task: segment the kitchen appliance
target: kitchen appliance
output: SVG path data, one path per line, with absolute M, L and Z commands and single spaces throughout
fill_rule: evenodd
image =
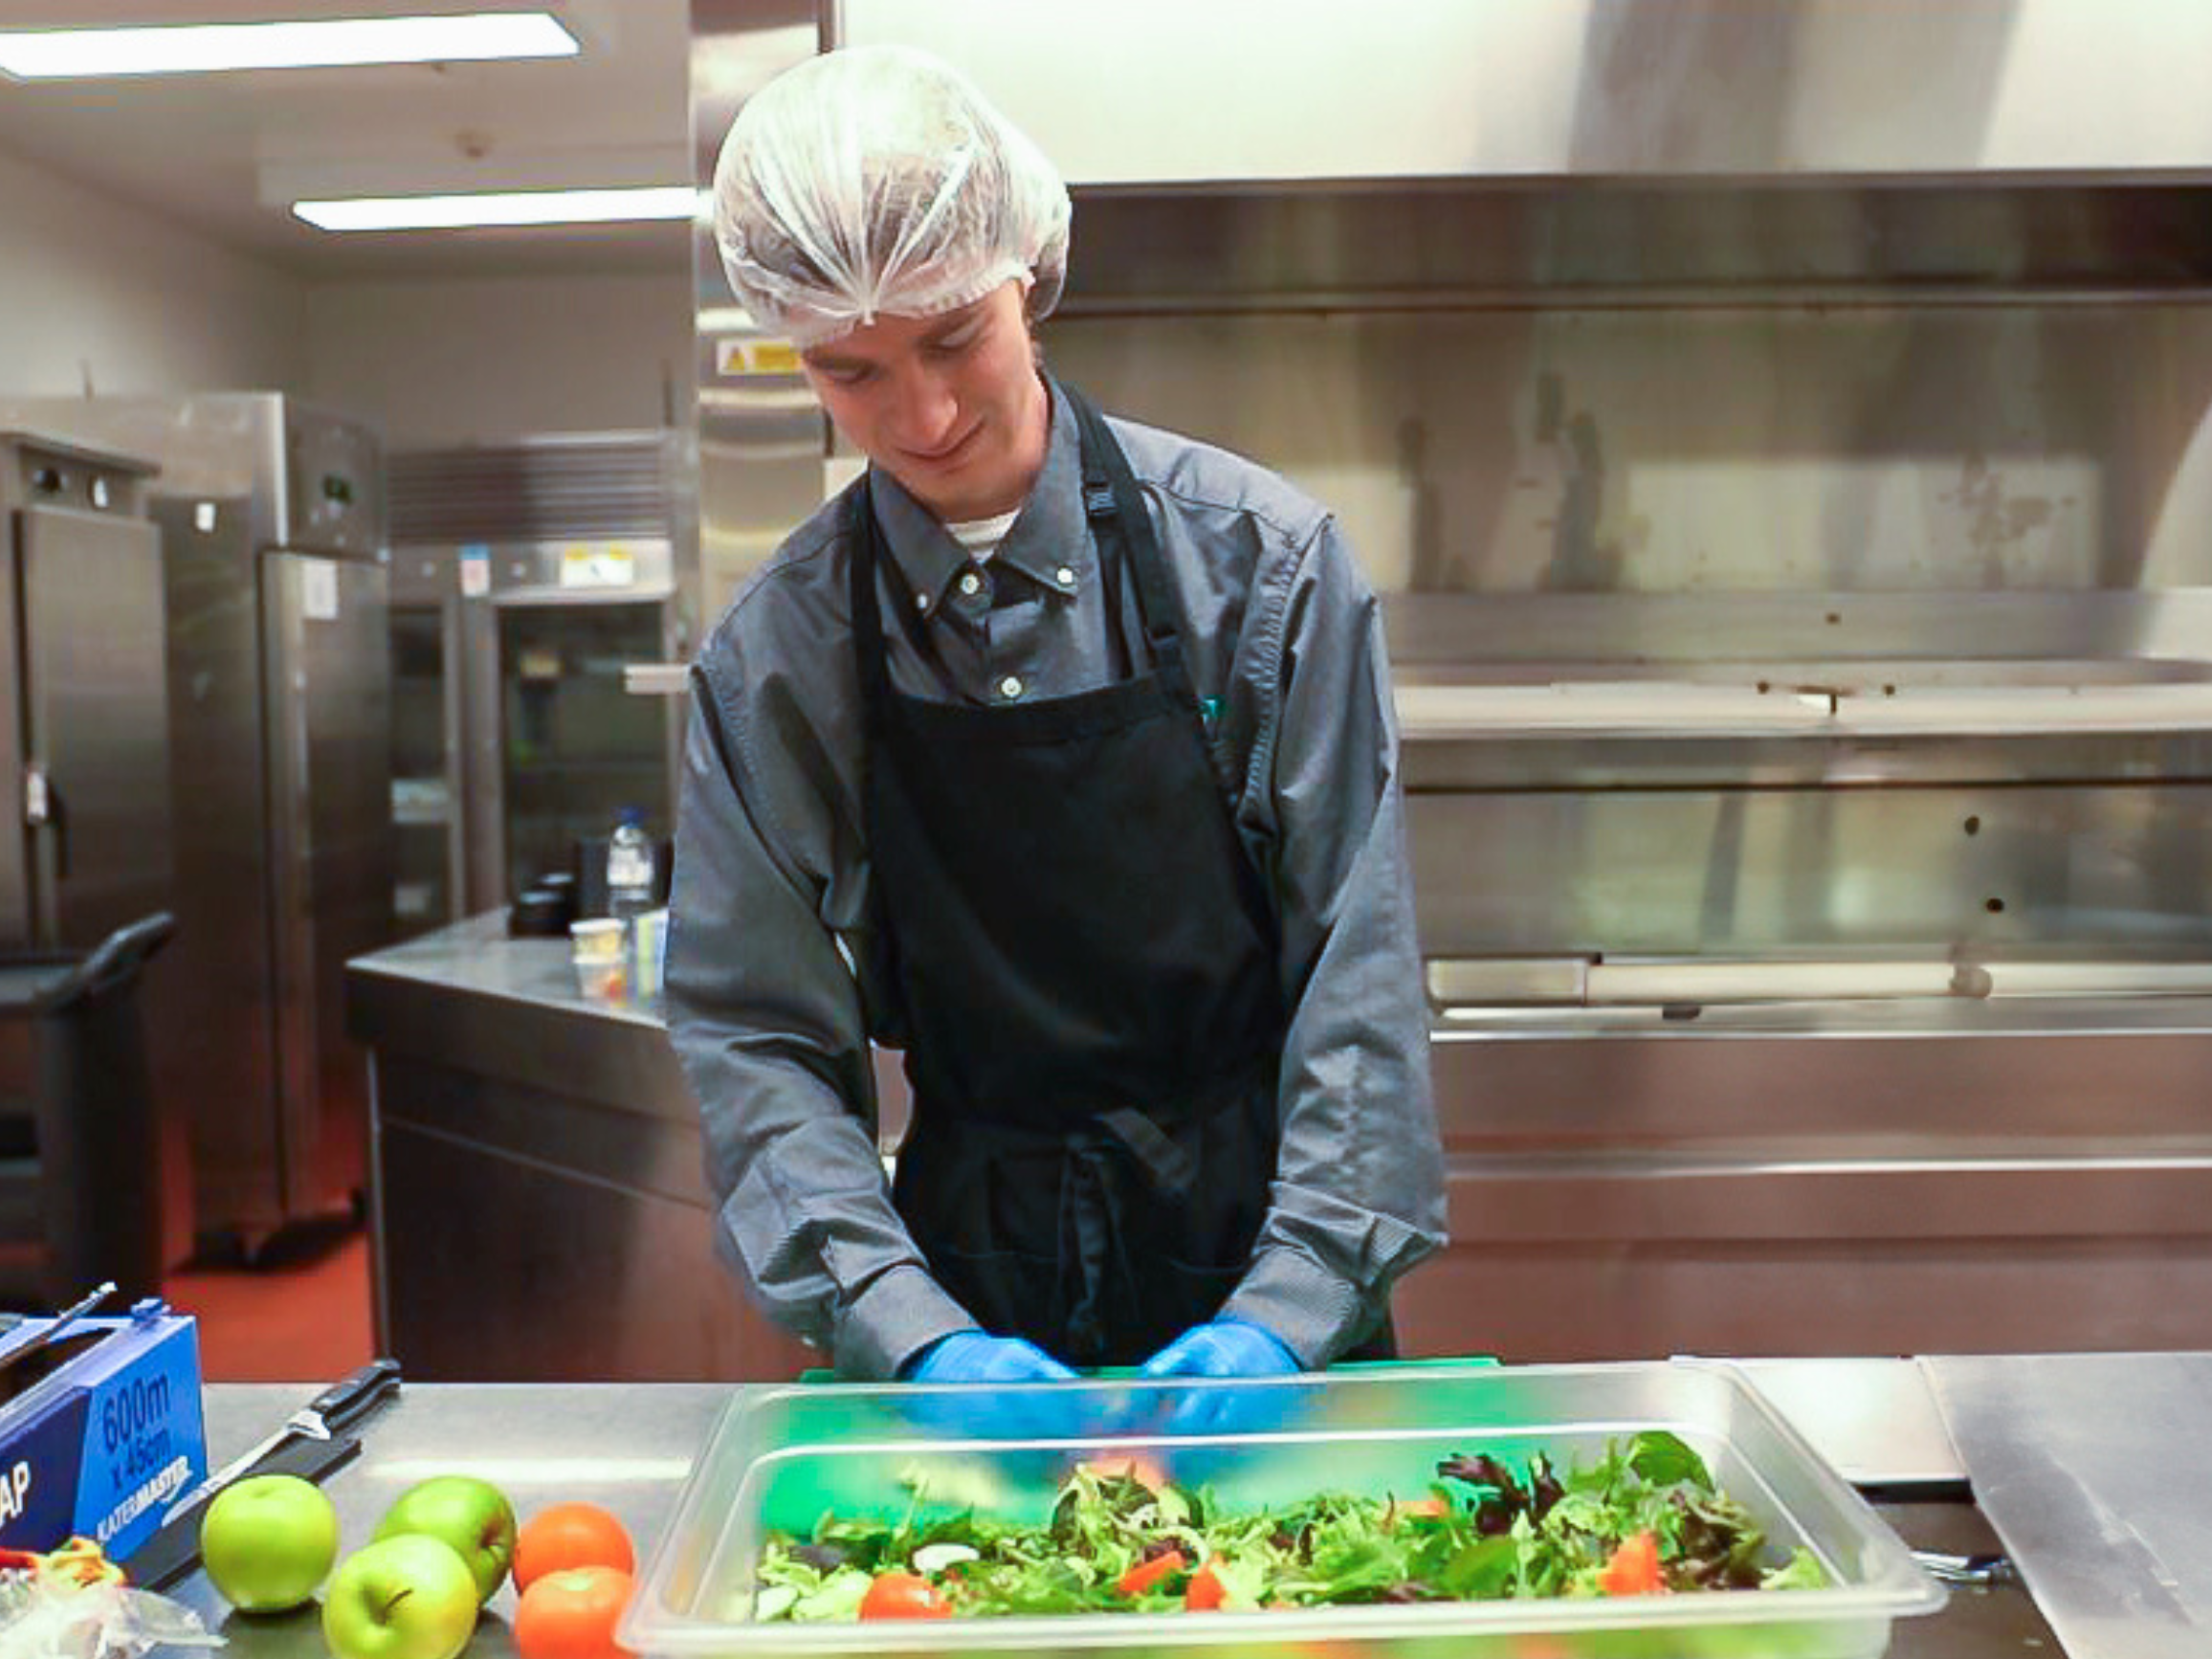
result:
M 0 958 L 64 960 L 90 952 L 119 930 L 174 907 L 164 587 L 159 534 L 147 515 L 151 460 L 0 416 Z M 161 1258 L 173 1263 L 191 1253 L 192 1207 L 188 1134 L 180 1098 L 170 1087 L 158 1092 L 151 1112 L 157 1144 L 130 1150 L 156 1162 L 152 1184 L 160 1192 Z M 0 1020 L 0 1144 L 25 1176 L 38 1168 L 33 1124 L 40 1075 L 37 1023 Z M 181 973 L 162 962 L 139 994 L 154 1061 L 173 1050 Z M 7 1228 L 11 1238 L 42 1231 L 33 1214 Z
M 541 435 L 512 443 L 398 453 L 391 457 L 394 587 L 394 815 L 403 856 L 398 909 L 409 932 L 505 904 L 543 875 L 574 872 L 579 842 L 607 835 L 625 807 L 636 807 L 656 839 L 670 834 L 678 712 L 662 699 L 630 695 L 624 670 L 679 655 L 690 629 L 676 576 L 685 525 L 682 439 L 671 431 Z
M 196 1220 L 200 1233 L 232 1236 L 253 1252 L 284 1226 L 351 1210 L 365 1180 L 365 1059 L 343 1034 L 343 962 L 389 940 L 392 896 L 385 504 L 380 441 L 366 426 L 275 393 L 219 393 L 177 398 L 47 399 L 0 405 L 0 422 L 34 420 L 79 438 L 149 456 L 162 470 L 147 498 L 159 535 L 167 608 L 168 764 L 175 832 L 177 936 L 159 1018 L 182 1040 L 157 1044 L 158 1089 L 189 1102 Z
M 0 732 L 0 950 L 90 950 L 116 929 L 169 906 L 171 864 L 166 733 L 167 690 L 160 536 L 146 513 L 150 461 L 38 431 L 0 430 L 0 685 L 7 702 Z

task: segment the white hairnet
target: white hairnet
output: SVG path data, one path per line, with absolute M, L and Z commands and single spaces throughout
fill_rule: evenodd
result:
M 1064 182 L 1037 147 L 992 108 L 966 78 L 937 58 L 910 48 L 883 46 L 844 49 L 812 58 L 784 73 L 745 102 L 723 143 L 715 174 L 714 211 L 717 241 L 730 286 L 759 324 L 805 348 L 885 314 L 926 317 L 971 303 L 1011 277 L 1030 279 L 1029 314 L 1044 317 L 1058 299 L 1065 273 L 1071 208 Z

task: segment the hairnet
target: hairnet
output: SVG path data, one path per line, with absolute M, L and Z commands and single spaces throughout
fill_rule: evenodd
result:
M 883 46 L 844 49 L 812 58 L 782 74 L 745 102 L 723 143 L 715 174 L 714 215 L 718 246 L 730 285 L 758 324 L 805 347 L 832 338 L 881 315 L 930 316 L 972 302 L 1012 277 L 1030 279 L 1029 314 L 1044 317 L 1057 300 L 1064 278 L 1071 210 L 1066 188 L 1053 166 L 957 71 L 919 50 Z

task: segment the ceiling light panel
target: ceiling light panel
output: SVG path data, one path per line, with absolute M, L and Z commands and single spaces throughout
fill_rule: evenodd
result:
M 697 210 L 701 193 L 693 186 L 664 186 L 606 189 L 575 189 L 299 201 L 291 209 L 297 216 L 325 231 L 345 232 L 450 229 L 691 219 Z
M 99 78 L 232 71 L 562 57 L 577 55 L 579 44 L 558 19 L 543 11 L 457 14 L 104 29 L 0 32 L 0 73 L 20 79 Z

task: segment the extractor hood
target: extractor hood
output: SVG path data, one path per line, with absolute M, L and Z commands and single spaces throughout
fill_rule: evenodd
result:
M 1399 0 L 1376 8 L 1304 0 L 1124 0 L 1114 8 L 1012 7 L 987 0 L 842 0 L 827 20 L 841 44 L 913 43 L 956 62 L 1062 166 L 1078 200 L 1067 315 L 1289 308 L 1423 309 L 1501 304 L 1804 302 L 1878 291 L 1886 301 L 2021 292 L 2109 298 L 2201 285 L 2212 266 L 2212 109 L 2201 70 L 2212 57 L 2212 5 L 2148 0 Z
M 914 43 L 956 62 L 1082 187 L 1147 187 L 1393 179 L 1694 178 L 1741 180 L 2112 175 L 2136 181 L 2205 176 L 2212 166 L 2212 100 L 2204 96 L 2203 65 L 2212 61 L 2212 9 L 2192 0 L 1397 0 L 1360 7 L 1330 0 L 1122 0 L 1111 7 L 1011 6 L 1001 0 L 841 0 L 829 20 L 841 44 Z

